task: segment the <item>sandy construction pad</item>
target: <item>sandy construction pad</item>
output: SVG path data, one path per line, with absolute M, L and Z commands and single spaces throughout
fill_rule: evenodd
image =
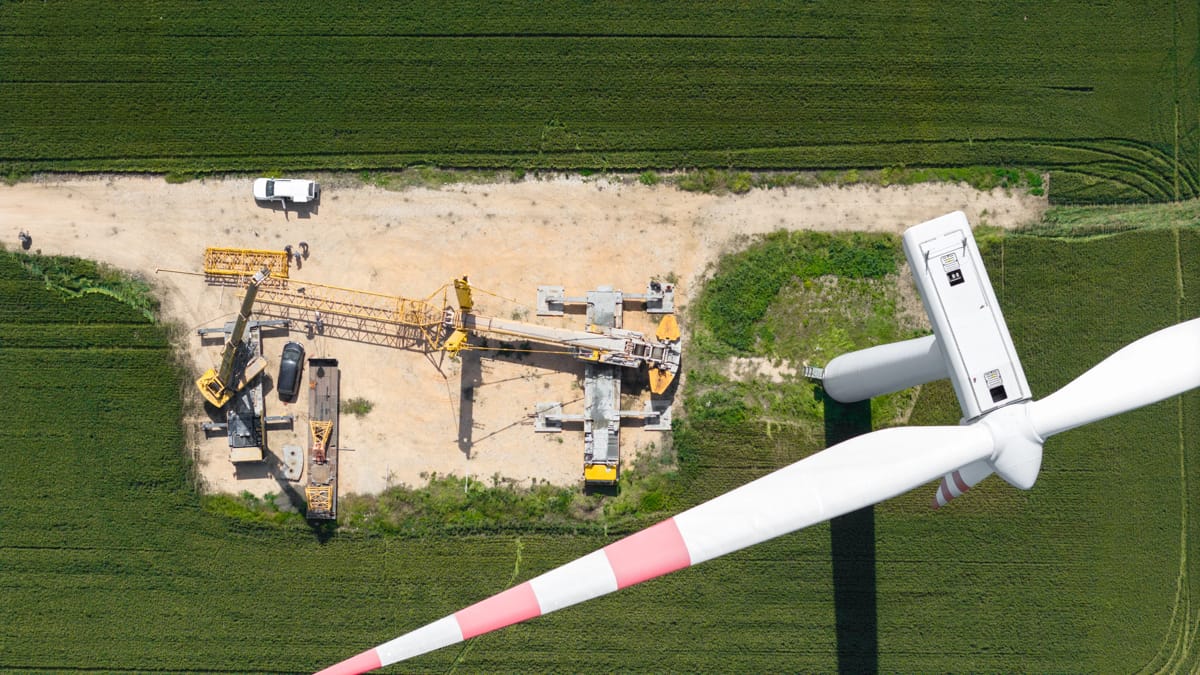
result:
M 971 222 L 1010 227 L 1036 221 L 1047 206 L 1045 199 L 997 190 L 983 193 L 962 185 L 932 184 L 886 188 L 873 186 L 793 188 L 717 196 L 607 179 L 552 178 L 511 183 L 393 191 L 326 180 L 319 207 L 310 213 L 287 213 L 258 204 L 251 197 L 251 178 L 212 179 L 173 185 L 158 177 L 43 178 L 0 189 L 0 237 L 13 249 L 21 229 L 31 233 L 35 251 L 91 258 L 142 274 L 160 290 L 165 320 L 181 324 L 195 374 L 217 363 L 220 343 L 203 346 L 194 329 L 219 326 L 235 317 L 239 296 L 231 289 L 206 285 L 201 277 L 156 270 L 201 271 L 206 246 L 275 249 L 307 241 L 311 253 L 291 278 L 421 300 L 431 295 L 440 306 L 444 284 L 465 273 L 482 292 L 475 295 L 479 313 L 561 326 L 584 327 L 581 313 L 551 320 L 535 316 L 536 286 L 561 285 L 574 297 L 602 285 L 641 294 L 652 276 L 678 278 L 677 304 L 686 305 L 709 265 L 747 236 L 781 229 L 896 231 L 954 210 L 963 210 Z M 420 485 L 429 473 L 574 484 L 582 479 L 583 432 L 534 433 L 532 415 L 536 402 L 563 401 L 566 412 L 582 412 L 582 364 L 557 354 L 452 361 L 443 356 L 335 338 L 298 327 L 268 335 L 264 345 L 273 377 L 284 341 L 304 343 L 308 356 L 337 358 L 342 370 L 342 399 L 362 397 L 375 405 L 366 416 L 341 415 L 341 493 L 374 493 L 394 484 Z M 188 426 L 197 429 L 195 450 L 207 489 L 260 494 L 281 492 L 282 468 L 230 464 L 225 436 L 203 437 L 197 426 L 210 418 L 196 397 Z M 295 415 L 295 427 L 269 432 L 270 452 L 282 458 L 284 444 L 307 446 L 307 372 L 299 399 L 289 406 L 268 388 L 267 415 Z M 645 445 L 662 442 L 661 434 L 632 425 L 621 433 L 622 458 L 628 460 Z M 626 311 L 626 328 L 644 329 L 653 326 L 637 311 Z M 632 394 L 622 401 L 625 408 L 641 406 Z

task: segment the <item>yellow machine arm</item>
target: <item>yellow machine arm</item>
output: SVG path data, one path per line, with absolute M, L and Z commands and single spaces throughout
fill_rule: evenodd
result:
M 450 336 L 443 342 L 442 349 L 452 358 L 456 357 L 462 349 L 466 347 L 469 334 L 462 326 L 456 326 Z M 467 277 L 463 276 L 459 279 L 455 279 L 453 283 L 461 312 L 470 312 L 473 308 L 473 299 L 472 290 Z
M 263 267 L 250 281 L 237 318 L 232 331 L 225 345 L 219 369 L 209 369 L 196 382 L 201 393 L 209 403 L 218 408 L 223 407 L 236 392 L 243 388 L 247 382 L 263 370 L 266 364 L 261 357 L 247 367 L 246 371 L 239 376 L 236 382 L 231 382 L 237 349 L 241 343 L 259 286 L 270 276 L 270 270 Z
M 462 278 L 454 280 L 454 287 L 461 311 L 466 312 L 470 312 L 473 308 L 473 298 L 472 289 L 469 283 L 467 276 L 463 276 Z

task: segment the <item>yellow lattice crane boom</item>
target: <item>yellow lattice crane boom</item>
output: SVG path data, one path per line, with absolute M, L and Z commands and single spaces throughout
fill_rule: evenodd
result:
M 322 463 L 326 462 L 326 453 L 328 441 L 332 430 L 333 422 L 326 420 L 318 421 L 313 419 L 310 423 L 310 431 L 312 439 L 312 448 L 313 458 L 315 462 Z
M 330 315 L 427 328 L 439 327 L 443 317 L 442 309 L 425 300 L 414 300 L 396 296 L 307 282 L 292 281 L 285 285 L 271 286 L 260 289 L 259 302 L 285 306 Z
M 265 265 L 271 269 L 271 278 L 258 289 L 257 300 L 259 304 L 281 308 L 276 314 L 375 337 L 375 341 L 393 344 L 404 341 L 396 337 L 397 329 L 415 329 L 432 349 L 441 349 L 445 301 L 435 305 L 431 297 L 422 300 L 310 282 L 303 282 L 288 278 L 288 257 L 286 252 L 212 247 L 205 249 L 204 275 L 214 283 L 241 283 Z M 389 331 L 394 339 L 386 338 Z
M 331 485 L 322 485 L 310 486 L 305 487 L 305 493 L 307 504 L 307 513 L 309 517 L 318 518 L 323 518 L 333 511 L 333 490 Z
M 250 276 L 264 268 L 269 269 L 271 278 L 285 280 L 289 277 L 290 256 L 284 251 L 231 248 L 207 247 L 204 256 L 204 273 L 211 280 L 226 278 L 234 280 Z
M 327 461 L 326 454 L 328 443 L 333 425 L 333 421 L 325 420 L 309 420 L 312 448 L 312 461 L 319 464 L 323 464 Z M 309 514 L 315 517 L 332 512 L 333 488 L 331 484 L 308 485 L 305 490 Z

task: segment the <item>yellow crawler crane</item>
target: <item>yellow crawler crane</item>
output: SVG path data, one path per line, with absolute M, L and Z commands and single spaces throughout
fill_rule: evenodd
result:
M 250 281 L 237 318 L 224 348 L 220 368 L 208 370 L 195 382 L 201 393 L 208 402 L 219 409 L 225 406 L 233 395 L 245 387 L 247 383 L 264 370 L 266 366 L 266 360 L 260 356 L 256 356 L 242 369 L 234 374 L 234 367 L 238 349 L 242 342 L 245 330 L 258 289 L 270 276 L 270 269 L 264 266 Z

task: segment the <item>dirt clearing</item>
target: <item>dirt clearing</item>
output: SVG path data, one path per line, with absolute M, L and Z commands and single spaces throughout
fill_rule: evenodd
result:
M 182 324 L 195 375 L 216 363 L 220 347 L 202 347 L 194 329 L 233 320 L 239 300 L 233 289 L 207 286 L 201 277 L 161 272 L 159 268 L 200 272 L 207 246 L 271 249 L 307 242 L 311 253 L 291 278 L 417 299 L 433 294 L 455 277 L 465 275 L 483 291 L 475 296 L 479 313 L 582 328 L 581 314 L 548 321 L 534 316 L 537 285 L 561 285 L 574 297 L 602 285 L 641 294 L 651 277 L 678 279 L 677 305 L 686 305 L 709 264 L 748 236 L 780 229 L 899 231 L 952 210 L 963 210 L 971 222 L 1011 227 L 1038 220 L 1046 207 L 1045 199 L 999 190 L 980 192 L 962 185 L 934 184 L 884 188 L 873 186 L 791 188 L 718 196 L 608 179 L 552 178 L 510 183 L 392 191 L 326 180 L 317 210 L 307 214 L 268 209 L 252 200 L 250 177 L 168 184 L 158 177 L 41 178 L 0 189 L 0 235 L 11 249 L 22 229 L 32 235 L 32 250 L 94 259 L 143 275 L 160 291 L 165 319 Z M 273 377 L 284 341 L 304 343 L 308 356 L 338 358 L 342 371 L 342 399 L 363 398 L 375 406 L 364 417 L 342 414 L 340 492 L 373 494 L 393 484 L 420 485 L 429 473 L 467 475 L 489 482 L 493 476 L 573 485 L 582 479 L 583 433 L 535 434 L 530 416 L 537 402 L 564 401 L 566 412 L 582 412 L 582 364 L 556 355 L 457 362 L 442 357 L 322 336 L 294 327 L 289 335 L 270 336 L 264 345 Z M 223 435 L 205 439 L 197 427 L 208 418 L 197 398 L 189 428 L 194 428 L 200 469 L 208 490 L 262 494 L 280 491 L 279 478 L 265 466 L 232 465 Z M 307 396 L 287 406 L 268 388 L 267 415 L 296 414 L 295 428 L 269 434 L 270 451 L 281 458 L 284 444 L 307 445 Z M 627 460 L 648 443 L 661 443 L 661 433 L 631 427 L 621 432 L 622 457 Z M 626 327 L 649 326 L 629 310 Z

